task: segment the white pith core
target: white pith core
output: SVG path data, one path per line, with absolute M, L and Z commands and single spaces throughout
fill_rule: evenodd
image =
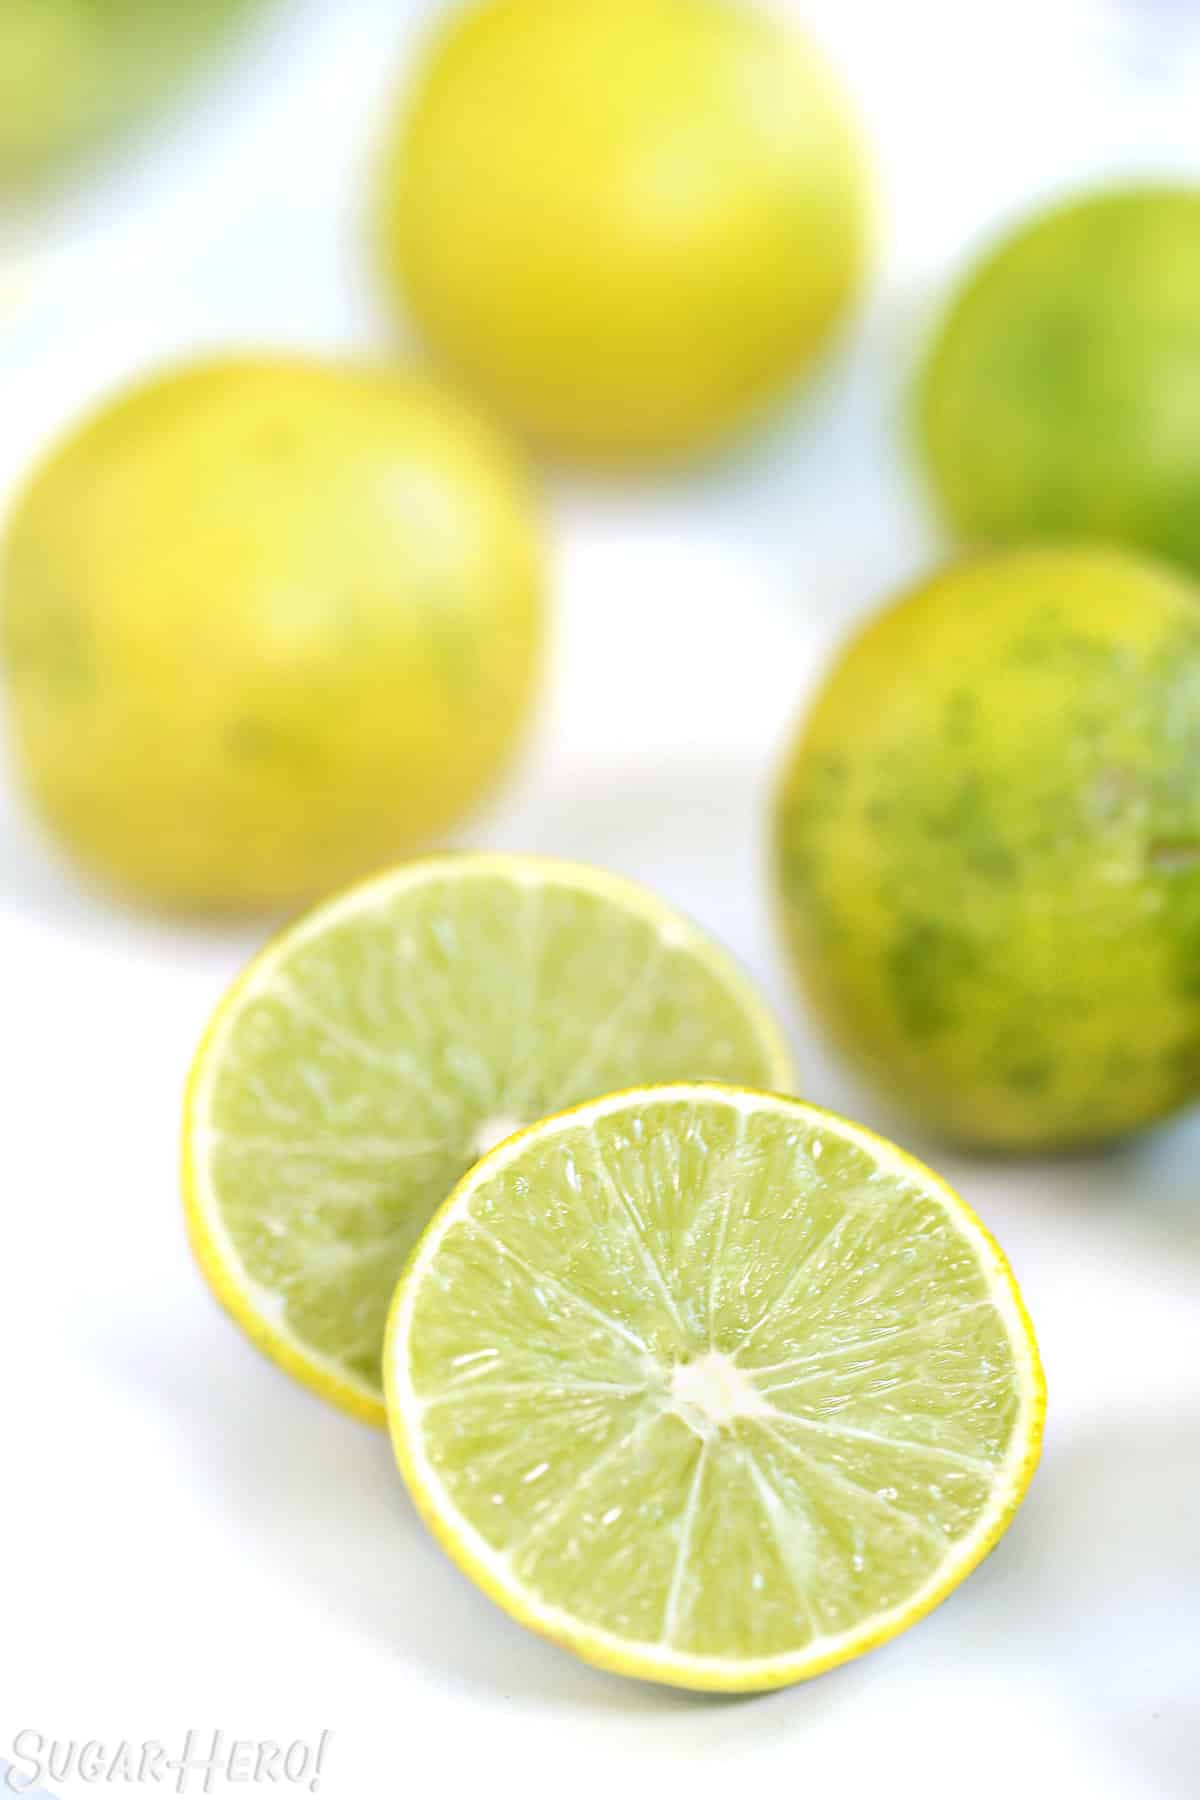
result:
M 523 1121 L 512 1117 L 501 1115 L 494 1115 L 483 1120 L 478 1127 L 471 1145 L 475 1157 L 481 1157 L 496 1146 L 522 1129 Z
M 747 1373 L 737 1367 L 732 1358 L 716 1350 L 709 1350 L 693 1361 L 676 1364 L 670 1374 L 668 1410 L 675 1412 L 700 1438 L 706 1439 L 738 1418 L 761 1417 L 775 1410 Z

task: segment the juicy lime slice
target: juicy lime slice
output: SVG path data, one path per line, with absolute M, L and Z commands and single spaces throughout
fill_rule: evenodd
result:
M 618 1093 L 536 1125 L 494 1150 L 467 1175 L 425 1234 L 396 1291 L 383 1363 L 396 1456 L 421 1512 L 453 1559 L 513 1616 L 589 1660 L 629 1675 L 695 1688 L 756 1689 L 802 1680 L 884 1641 L 933 1608 L 980 1560 L 1008 1525 L 1038 1461 L 1045 1391 L 1031 1327 L 1005 1259 L 974 1215 L 938 1177 L 871 1133 L 796 1100 L 696 1084 Z
M 270 945 L 237 981 L 218 1009 L 193 1066 L 185 1107 L 183 1174 L 189 1229 L 198 1259 L 219 1298 L 257 1344 L 301 1380 L 350 1411 L 382 1424 L 381 1352 L 388 1305 L 406 1256 L 436 1207 L 481 1153 L 529 1121 L 629 1083 L 706 1076 L 786 1087 L 792 1078 L 788 1050 L 772 1018 L 736 965 L 695 926 L 639 887 L 596 869 L 517 856 L 458 855 L 407 864 L 324 904 Z

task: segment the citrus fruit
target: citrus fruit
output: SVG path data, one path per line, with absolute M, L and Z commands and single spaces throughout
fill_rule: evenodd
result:
M 937 496 L 954 528 L 970 540 L 999 543 L 1046 535 L 1089 535 L 1151 549 L 1200 570 L 1200 186 L 1143 186 L 1091 193 L 1056 207 L 1015 231 L 973 269 L 951 302 L 930 350 L 919 387 L 919 436 Z
M 777 793 L 774 870 L 786 937 L 809 997 L 844 1048 L 923 1122 L 957 1139 L 995 1147 L 1064 1146 L 1109 1138 L 1167 1114 L 1200 1092 L 1200 598 L 1182 576 L 1121 551 L 1057 547 L 993 553 L 953 564 L 901 597 L 864 628 L 837 661 L 798 734 Z
M 971 1212 L 935 1175 L 864 1129 L 791 1099 L 693 1084 L 612 1095 L 531 1127 L 485 1157 L 462 1181 L 420 1242 L 396 1290 L 384 1356 L 389 1418 L 399 1462 L 419 1509 L 452 1557 L 516 1618 L 590 1660 L 626 1674 L 695 1688 L 762 1689 L 809 1677 L 886 1640 L 926 1612 L 975 1566 L 1008 1525 L 1037 1464 L 1045 1395 L 1032 1331 L 1004 1257 Z
M 529 711 L 539 662 L 543 574 L 539 532 L 525 480 L 490 431 L 431 387 L 400 372 L 282 357 L 210 361 L 137 386 L 88 420 L 39 468 L 17 505 L 3 550 L 2 642 L 20 762 L 39 809 L 81 861 L 110 882 L 152 900 L 201 908 L 282 907 L 355 877 L 450 826 L 481 797 L 505 763 Z
M 742 424 L 812 364 L 857 287 L 864 258 L 864 173 L 857 133 L 842 95 L 813 46 L 777 18 L 730 0 L 486 0 L 459 10 L 440 33 L 402 106 L 384 158 L 378 207 L 380 256 L 388 288 L 449 366 L 497 410 L 555 453 L 616 466 L 671 458 L 702 449 Z
M 186 1101 L 183 1164 L 188 1221 L 195 1251 L 218 1296 L 255 1342 L 300 1379 L 346 1409 L 382 1424 L 381 1351 L 387 1307 L 405 1257 L 436 1206 L 482 1151 L 533 1118 L 619 1085 L 697 1073 L 785 1087 L 791 1078 L 789 1053 L 773 1020 L 734 963 L 697 928 L 641 888 L 599 870 L 529 857 L 465 854 L 413 862 L 327 903 L 271 944 L 236 983 L 218 1009 L 194 1064 Z
M 248 0 L 102 0 L 4 0 L 0 8 L 0 188 L 27 179 L 106 128 L 118 125 L 171 82 L 234 13 L 248 9 Z

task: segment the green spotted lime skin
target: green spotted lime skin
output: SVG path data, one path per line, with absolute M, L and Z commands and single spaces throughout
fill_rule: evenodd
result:
M 811 1002 L 845 1052 L 925 1126 L 958 1141 L 1005 1149 L 1065 1147 L 1113 1138 L 1174 1112 L 1200 1092 L 1200 593 L 1174 572 L 1118 551 L 1056 547 L 994 553 L 958 562 L 904 596 L 861 631 L 832 670 L 792 748 L 778 793 L 774 845 L 776 883 L 786 941 Z
M 1043 536 L 1091 536 L 1148 549 L 1200 571 L 1200 186 L 1136 186 L 1090 193 L 1027 222 L 976 265 L 950 303 L 924 365 L 918 389 L 919 439 L 937 499 L 954 530 L 973 544 L 1013 543 Z

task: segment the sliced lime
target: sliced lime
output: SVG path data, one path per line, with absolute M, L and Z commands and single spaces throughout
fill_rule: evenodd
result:
M 863 1652 L 923 1615 L 978 1563 L 1012 1518 L 1037 1462 L 1045 1395 L 1032 1331 L 1004 1257 L 971 1212 L 934 1174 L 868 1132 L 799 1102 L 732 1089 L 691 1085 L 637 1091 L 596 1101 L 513 1137 L 472 1169 L 426 1233 L 396 1291 L 385 1358 L 389 1413 L 398 1459 L 419 1508 L 452 1557 L 516 1618 L 593 1661 L 631 1675 L 697 1688 L 751 1689 L 793 1682 Z
M 327 903 L 266 948 L 222 1001 L 196 1059 L 186 1101 L 183 1161 L 189 1228 L 198 1258 L 220 1299 L 259 1345 L 298 1377 L 351 1411 L 383 1423 L 380 1360 L 387 1309 L 402 1263 L 435 1208 L 479 1155 L 520 1126 L 565 1106 L 630 1083 L 695 1075 L 788 1086 L 791 1061 L 776 1025 L 741 972 L 698 928 L 635 885 L 600 871 L 534 858 L 464 855 L 408 864 Z

